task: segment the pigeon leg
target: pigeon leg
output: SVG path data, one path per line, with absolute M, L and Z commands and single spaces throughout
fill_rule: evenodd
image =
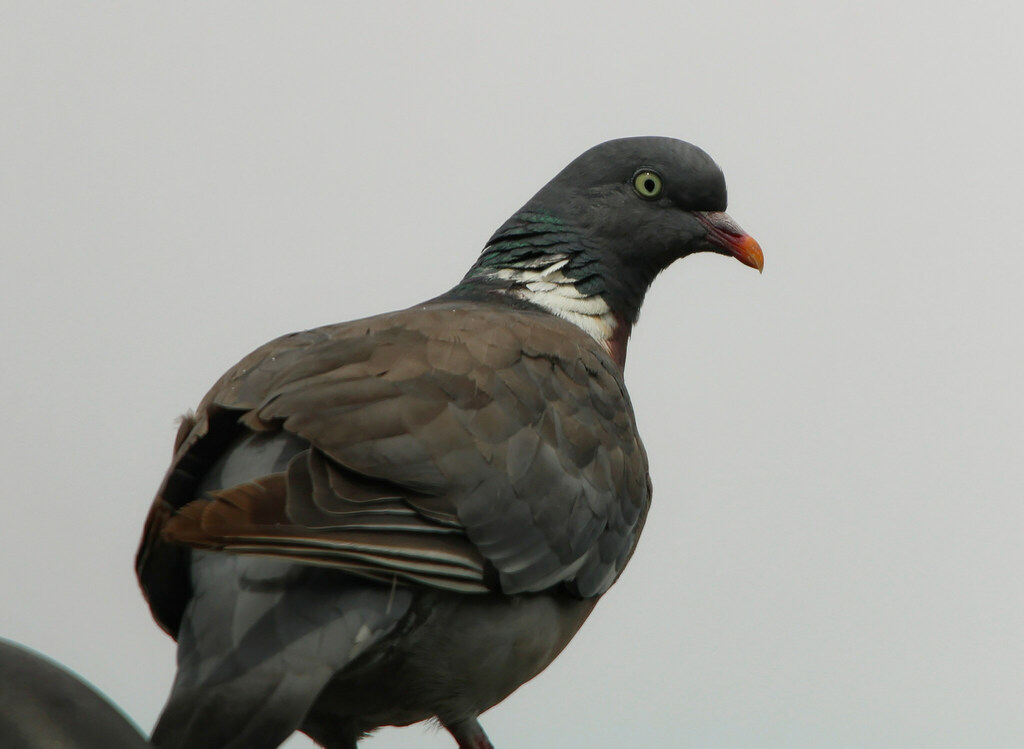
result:
M 444 723 L 445 728 L 451 733 L 458 743 L 459 749 L 495 749 L 475 716 L 470 718 L 453 723 Z

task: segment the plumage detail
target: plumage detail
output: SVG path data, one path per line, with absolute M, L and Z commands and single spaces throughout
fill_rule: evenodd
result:
M 562 255 L 555 255 L 552 263 L 544 266 L 539 258 L 531 260 L 527 266 L 519 268 L 498 268 L 485 275 L 512 284 L 512 294 L 574 324 L 597 341 L 608 351 L 616 331 L 617 323 L 614 315 L 605 300 L 598 294 L 583 294 L 574 281 L 562 272 L 570 260 Z

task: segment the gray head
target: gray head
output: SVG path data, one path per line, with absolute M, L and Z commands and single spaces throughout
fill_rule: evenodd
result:
M 696 252 L 709 251 L 732 256 L 760 271 L 764 264 L 760 246 L 724 213 L 727 202 L 725 179 L 719 167 L 704 151 L 684 141 L 663 137 L 635 137 L 609 141 L 588 150 L 563 169 L 495 233 L 458 290 L 473 287 L 511 294 L 574 321 L 600 340 L 622 339 L 621 359 L 630 326 L 636 321 L 645 293 L 658 273 L 676 260 Z

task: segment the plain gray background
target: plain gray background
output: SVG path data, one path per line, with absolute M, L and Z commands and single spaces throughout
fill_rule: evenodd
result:
M 1018 747 L 1024 745 L 1024 531 L 1021 199 L 1024 195 L 1022 10 L 1012 3 L 581 3 L 375 3 L 15 2 L 0 8 L 0 279 L 3 517 L 0 533 L 0 634 L 41 650 L 89 678 L 148 730 L 167 695 L 173 673 L 174 645 L 152 622 L 134 581 L 133 555 L 145 513 L 169 458 L 177 415 L 195 404 L 220 373 L 255 346 L 281 333 L 412 305 L 457 283 L 491 232 L 576 154 L 609 137 L 670 134 L 702 145 L 726 170 L 732 216 L 761 242 L 767 260 L 763 276 L 719 255 L 688 258 L 657 279 L 631 343 L 626 376 L 651 459 L 655 504 L 633 563 L 561 659 L 482 720 L 497 747 Z M 420 726 L 381 732 L 367 747 L 453 747 L 448 735 Z

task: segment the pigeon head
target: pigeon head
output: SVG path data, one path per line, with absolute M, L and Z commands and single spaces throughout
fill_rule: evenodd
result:
M 507 294 L 572 321 L 603 343 L 621 365 L 625 358 L 625 345 L 646 293 L 657 274 L 676 260 L 696 252 L 707 251 L 729 255 L 760 271 L 764 265 L 760 246 L 725 213 L 727 194 L 723 172 L 704 151 L 684 141 L 663 137 L 635 137 L 608 141 L 588 150 L 563 169 L 494 234 L 457 290 Z

